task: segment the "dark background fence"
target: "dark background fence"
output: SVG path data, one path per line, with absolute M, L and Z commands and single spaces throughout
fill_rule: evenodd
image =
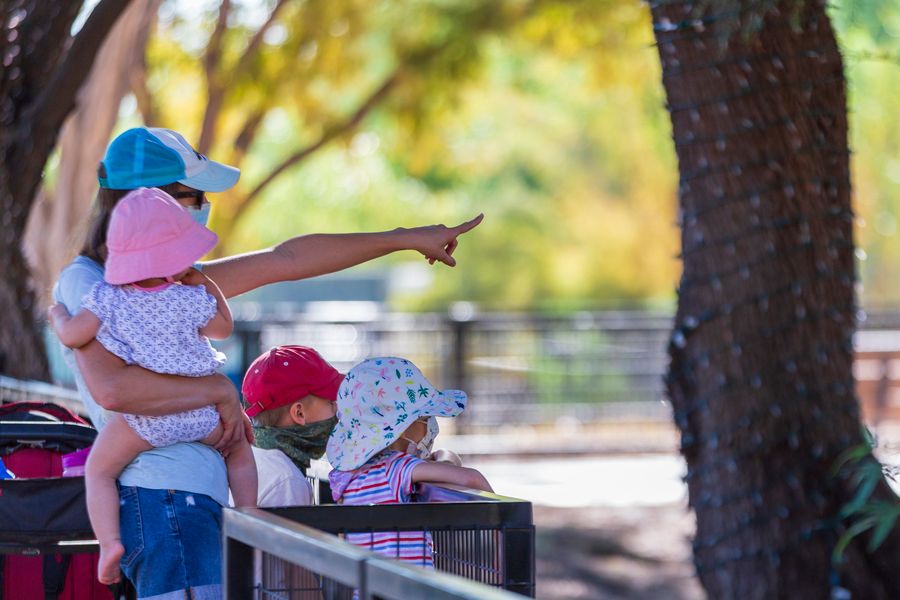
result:
M 378 355 L 394 355 L 412 359 L 436 385 L 461 389 L 470 394 L 470 404 L 459 424 L 467 428 L 551 424 L 567 420 L 583 423 L 626 420 L 643 421 L 667 421 L 671 414 L 665 401 L 662 379 L 667 363 L 666 350 L 673 316 L 666 312 L 632 311 L 581 312 L 563 316 L 455 311 L 451 314 L 359 313 L 332 311 L 326 320 L 307 313 L 257 318 L 250 312 L 238 310 L 235 335 L 218 345 L 229 358 L 224 371 L 239 385 L 248 364 L 263 350 L 280 344 L 303 344 L 315 347 L 338 368 L 344 371 L 363 358 Z M 861 400 L 887 416 L 896 413 L 900 404 L 891 398 L 894 386 L 900 383 L 900 312 L 873 312 L 861 321 L 857 341 L 857 375 Z M 71 385 L 71 378 L 62 367 L 57 343 L 50 344 L 55 374 L 62 382 Z
M 662 382 L 671 317 L 663 313 L 627 312 L 604 312 L 552 317 L 529 314 L 489 314 L 466 320 L 433 314 L 387 314 L 370 321 L 344 322 L 307 320 L 240 322 L 227 354 L 242 359 L 233 376 L 240 378 L 244 366 L 263 349 L 280 344 L 300 343 L 313 346 L 342 371 L 368 356 L 393 355 L 412 359 L 436 385 L 466 390 L 471 400 L 463 422 L 488 427 L 509 423 L 520 424 L 552 423 L 563 417 L 586 422 L 621 417 L 645 419 L 667 419 L 669 414 L 663 399 Z
M 355 572 L 354 553 L 344 556 L 335 555 L 335 564 L 347 557 L 350 565 L 342 570 L 347 579 L 316 569 L 315 562 L 322 557 L 303 557 L 305 547 L 319 543 L 321 552 L 342 552 L 342 545 L 333 540 L 311 537 L 296 525 L 310 527 L 322 532 L 344 536 L 351 533 L 364 536 L 376 532 L 428 532 L 433 540 L 435 570 L 489 586 L 468 597 L 482 597 L 494 587 L 531 597 L 535 596 L 535 533 L 531 502 L 453 486 L 419 484 L 415 501 L 407 504 L 351 506 L 329 504 L 313 506 L 234 511 L 225 515 L 225 556 L 233 550 L 244 553 L 244 558 L 229 562 L 227 587 L 246 592 L 253 586 L 259 591 L 259 597 L 292 600 L 318 598 L 351 599 L 354 586 L 348 578 Z M 278 529 L 288 538 L 293 537 L 298 560 L 277 556 L 284 547 L 265 532 Z M 229 523 L 242 523 L 248 534 L 261 542 L 230 540 Z M 422 587 L 417 595 L 399 594 L 403 598 L 435 598 L 441 590 Z M 256 547 L 261 553 L 257 566 L 249 557 L 248 547 Z M 367 554 L 369 562 L 382 563 L 384 555 Z M 422 584 L 427 584 L 429 570 L 421 570 Z M 380 582 L 370 574 L 368 584 L 376 588 Z M 316 482 L 324 486 L 323 497 L 329 497 L 327 482 Z

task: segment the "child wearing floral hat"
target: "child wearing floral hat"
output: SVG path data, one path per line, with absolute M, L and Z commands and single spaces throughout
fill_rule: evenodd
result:
M 335 502 L 352 505 L 405 503 L 410 501 L 414 483 L 449 483 L 491 492 L 491 486 L 479 471 L 454 464 L 426 460 L 438 431 L 435 416 L 455 417 L 465 409 L 467 394 L 458 390 L 437 390 L 414 364 L 403 358 L 385 357 L 368 359 L 353 367 L 345 377 L 338 391 L 337 408 L 338 422 L 327 443 L 327 457 L 333 467 L 329 479 Z M 347 541 L 405 562 L 433 568 L 432 539 L 427 532 L 394 532 L 347 534 Z
M 114 208 L 108 225 L 105 281 L 99 282 L 87 293 L 80 311 L 71 317 L 61 303 L 50 308 L 50 320 L 62 344 L 77 349 L 95 338 L 108 350 L 126 362 L 160 373 L 198 377 L 214 374 L 226 358 L 210 346 L 208 338 L 223 339 L 230 336 L 233 326 L 230 310 L 216 283 L 191 266 L 214 247 L 218 236 L 192 218 L 170 195 L 156 188 L 140 188 L 127 194 Z M 98 578 L 102 584 L 116 583 L 121 578 L 119 563 L 124 551 L 119 526 L 119 497 L 115 479 L 141 452 L 181 442 L 199 441 L 215 446 L 224 430 L 214 405 L 162 417 L 114 413 L 98 434 L 86 465 L 86 499 L 89 516 L 100 546 Z M 238 506 L 256 506 L 257 474 L 250 443 L 245 440 L 225 458 L 230 486 Z

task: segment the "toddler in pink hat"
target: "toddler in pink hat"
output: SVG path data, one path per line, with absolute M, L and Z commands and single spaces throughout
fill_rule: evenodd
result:
M 192 266 L 215 246 L 218 236 L 195 221 L 171 196 L 156 188 L 138 188 L 121 199 L 112 212 L 107 233 L 108 256 L 105 265 L 105 281 L 97 283 L 85 297 L 80 311 L 71 317 L 60 303 L 50 308 L 50 320 L 61 342 L 71 348 L 79 348 L 95 338 L 108 350 L 125 361 L 159 373 L 199 377 L 213 374 L 226 359 L 210 345 L 209 338 L 224 339 L 232 333 L 233 323 L 227 302 L 216 284 Z M 180 442 L 200 441 L 213 446 L 222 435 L 222 425 L 214 406 L 163 416 L 115 414 L 99 432 L 85 470 L 88 514 L 100 545 L 99 581 L 112 584 L 120 578 L 119 562 L 124 551 L 119 532 L 119 497 L 115 482 L 122 471 L 140 452 Z M 229 482 L 236 506 L 256 506 L 257 473 L 250 445 L 246 440 L 226 458 Z

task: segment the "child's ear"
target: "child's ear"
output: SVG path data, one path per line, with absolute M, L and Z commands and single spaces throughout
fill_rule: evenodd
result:
M 295 401 L 292 405 L 289 411 L 290 416 L 292 421 L 297 425 L 306 425 L 306 420 L 302 402 L 300 401 Z

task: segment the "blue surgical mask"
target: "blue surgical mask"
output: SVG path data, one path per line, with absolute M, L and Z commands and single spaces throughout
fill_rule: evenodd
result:
M 211 204 L 207 202 L 202 204 L 202 208 L 190 207 L 185 208 L 189 213 L 194 221 L 203 226 L 207 226 L 209 220 Z

